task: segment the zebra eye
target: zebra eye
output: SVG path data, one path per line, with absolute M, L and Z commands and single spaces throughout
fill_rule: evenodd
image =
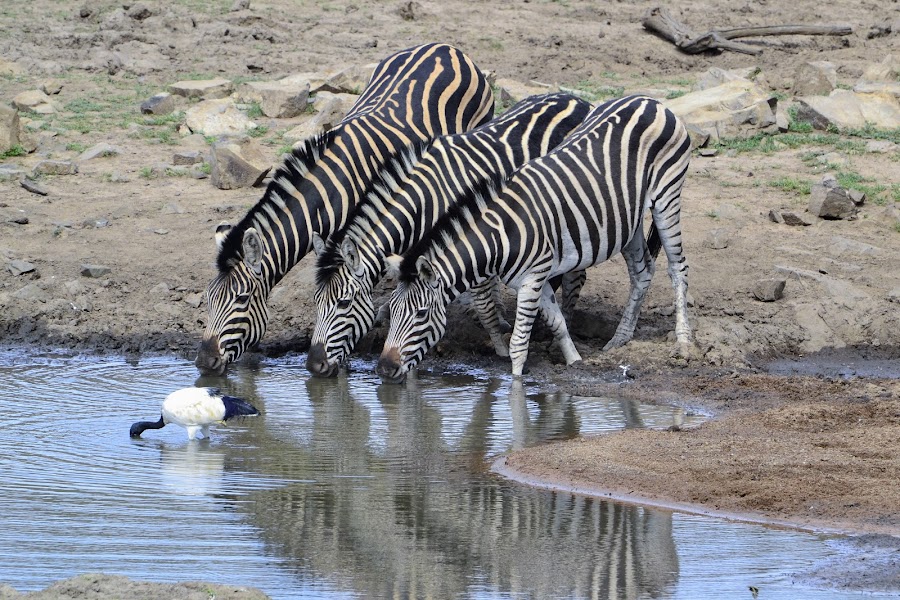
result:
M 243 295 L 238 295 L 236 298 L 236 302 L 239 304 L 244 305 L 248 304 L 250 299 L 250 295 L 248 294 L 241 294 Z
M 343 310 L 344 310 L 350 307 L 351 303 L 351 299 L 347 298 L 343 298 L 345 299 L 340 299 L 337 303 L 337 308 Z
M 429 308 L 422 308 L 418 310 L 416 314 L 416 318 L 421 319 L 426 319 L 429 313 Z

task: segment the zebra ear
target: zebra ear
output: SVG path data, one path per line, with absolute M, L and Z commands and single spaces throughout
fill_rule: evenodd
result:
M 400 268 L 403 258 L 401 255 L 395 254 L 391 254 L 391 255 L 384 257 L 385 275 L 391 278 L 398 278 L 400 275 Z
M 345 238 L 342 242 L 340 248 L 341 255 L 346 263 L 352 268 L 354 272 L 358 271 L 360 263 L 359 252 L 357 246 L 349 239 Z
M 245 265 L 258 274 L 261 272 L 261 265 L 263 252 L 261 239 L 256 229 L 251 227 L 247 229 L 244 235 L 242 244 L 243 258 Z
M 318 256 L 322 255 L 325 250 L 325 243 L 321 236 L 320 236 L 318 232 L 312 231 L 312 237 L 313 249 L 316 255 Z
M 416 261 L 416 266 L 419 276 L 425 280 L 430 286 L 435 287 L 437 282 L 437 276 L 431 264 L 425 256 L 420 256 Z
M 227 221 L 223 221 L 216 227 L 215 234 L 215 239 L 216 245 L 218 250 L 221 250 L 225 239 L 229 232 L 231 231 L 232 227 Z

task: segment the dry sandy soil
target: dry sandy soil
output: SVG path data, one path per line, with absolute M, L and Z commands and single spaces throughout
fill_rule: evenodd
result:
M 0 341 L 2 345 L 59 346 L 104 353 L 168 352 L 191 359 L 206 319 L 200 297 L 214 271 L 213 227 L 222 219 L 237 220 L 262 196 L 262 189 L 219 191 L 206 180 L 165 172 L 174 152 L 188 148 L 172 122 L 151 124 L 138 113 L 140 102 L 179 79 L 223 76 L 240 82 L 376 62 L 394 51 L 427 41 L 450 41 L 500 77 L 618 93 L 647 90 L 665 97 L 689 90 L 697 75 L 711 68 L 758 67 L 783 102 L 790 100 L 794 70 L 806 60 L 832 60 L 841 86 L 851 86 L 867 67 L 893 52 L 900 59 L 900 6 L 897 2 L 736 0 L 676 2 L 668 6 L 698 33 L 714 27 L 816 22 L 853 25 L 851 36 L 767 38 L 758 57 L 729 53 L 688 56 L 641 28 L 640 18 L 653 3 L 642 1 L 606 3 L 579 0 L 429 1 L 253 1 L 249 10 L 230 11 L 231 1 L 146 2 L 154 16 L 139 21 L 124 14 L 119 3 L 36 0 L 0 7 L 0 58 L 20 64 L 24 72 L 0 77 L 0 97 L 5 101 L 50 79 L 61 83 L 59 114 L 33 117 L 45 138 L 37 153 L 6 159 L 27 168 L 46 158 L 67 160 L 99 141 L 117 146 L 122 153 L 82 163 L 76 175 L 41 177 L 47 197 L 29 193 L 14 180 L 0 183 L 0 255 L 33 263 L 37 272 L 18 276 L 0 270 Z M 818 529 L 900 535 L 900 303 L 900 238 L 896 201 L 900 196 L 900 154 L 865 152 L 862 137 L 807 137 L 797 144 L 778 144 L 767 152 L 722 149 L 715 157 L 694 156 L 684 194 L 683 222 L 698 354 L 689 361 L 671 357 L 671 293 L 662 258 L 633 342 L 613 352 L 601 353 L 625 301 L 628 281 L 620 258 L 592 270 L 574 329 L 585 363 L 567 370 L 544 340 L 532 342 L 531 374 L 575 393 L 623 392 L 705 410 L 714 418 L 699 428 L 680 431 L 635 431 L 527 450 L 508 457 L 507 467 L 536 482 Z M 803 229 L 769 221 L 770 208 L 804 209 L 808 198 L 793 185 L 819 181 L 830 170 L 854 177 L 871 192 L 856 221 L 820 221 Z M 307 259 L 274 291 L 271 327 L 259 351 L 263 356 L 306 351 L 312 324 L 312 261 Z M 481 331 L 468 329 L 458 314 L 458 327 L 425 365 L 438 371 L 444 363 L 496 365 Z M 770 358 L 801 355 L 813 365 L 833 364 L 832 373 L 772 374 L 763 369 Z M 757 280 L 778 275 L 777 266 L 791 269 L 783 299 L 768 304 L 755 300 L 751 292 Z M 285 144 L 279 135 L 297 122 L 262 119 L 263 141 L 275 162 Z M 107 265 L 112 272 L 96 280 L 79 275 L 85 263 Z M 898 560 L 888 559 L 886 589 L 900 589 Z M 723 250 L 708 247 L 714 232 L 731 238 Z M 870 579 L 850 578 L 848 585 L 877 587 Z M 881 370 L 865 371 L 865 359 L 880 361 Z M 377 351 L 380 332 L 373 333 L 366 344 Z M 625 364 L 632 379 L 615 383 Z

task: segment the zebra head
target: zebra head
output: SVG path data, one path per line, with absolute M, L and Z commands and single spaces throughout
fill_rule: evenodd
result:
M 350 239 L 345 237 L 336 245 L 326 245 L 318 235 L 313 235 L 314 247 L 318 255 L 317 283 L 314 295 L 316 306 L 316 321 L 306 365 L 308 370 L 314 375 L 329 377 L 336 375 L 340 365 L 346 361 L 356 344 L 373 326 L 376 314 L 372 291 L 372 283 L 380 268 L 380 257 L 370 257 L 377 259 L 378 266 L 373 266 L 361 256 L 359 247 Z
M 263 247 L 259 234 L 255 228 L 250 227 L 244 232 L 240 255 L 220 265 L 220 271 L 217 277 L 210 282 L 206 293 L 208 320 L 195 364 L 201 373 L 222 375 L 228 364 L 238 359 L 246 349 L 257 344 L 265 332 L 269 316 L 267 304 L 268 288 L 262 269 Z M 216 229 L 216 241 L 220 254 L 231 226 L 223 222 Z
M 444 282 L 426 256 L 419 256 L 415 262 L 415 273 L 402 273 L 400 283 L 390 297 L 390 328 L 375 371 L 385 383 L 403 383 L 408 372 L 420 362 L 428 350 L 440 340 L 446 331 L 447 308 L 450 298 Z

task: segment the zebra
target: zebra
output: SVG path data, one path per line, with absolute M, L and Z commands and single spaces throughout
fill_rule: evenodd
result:
M 207 287 L 208 321 L 195 363 L 201 373 L 223 374 L 228 364 L 241 356 L 246 349 L 258 343 L 265 332 L 269 317 L 267 302 L 270 291 L 312 247 L 312 233 L 326 237 L 339 228 L 354 205 L 363 196 L 381 165 L 411 143 L 445 134 L 467 131 L 486 122 L 493 116 L 493 93 L 484 75 L 467 56 L 453 46 L 431 43 L 395 53 L 378 64 L 365 90 L 346 117 L 334 129 L 306 141 L 287 155 L 261 198 L 234 228 L 225 222 L 216 227 L 217 274 Z
M 666 251 L 675 296 L 676 338 L 680 350 L 689 350 L 692 335 L 686 314 L 687 264 L 681 248 L 680 196 L 690 157 L 690 142 L 683 122 L 656 100 L 642 96 L 629 96 L 598 105 L 561 146 L 515 170 L 505 181 L 487 181 L 458 202 L 403 259 L 398 274 L 400 282 L 390 298 L 391 324 L 376 370 L 384 382 L 402 382 L 410 368 L 416 365 L 445 332 L 447 303 L 470 287 L 495 276 L 517 290 L 516 319 L 509 346 L 513 376 L 522 376 L 534 319 L 540 310 L 569 366 L 580 359 L 548 282 L 553 276 L 594 265 L 622 252 L 631 280 L 630 296 L 617 330 L 603 350 L 621 346 L 632 338 L 641 304 L 654 272 L 654 255 L 660 244 Z M 642 229 L 643 215 L 649 210 L 658 238 L 651 252 Z
M 343 228 L 333 234 L 327 243 L 317 242 L 316 302 L 317 318 L 306 366 L 315 375 L 333 376 L 362 336 L 373 326 L 376 316 L 372 290 L 383 274 L 385 256 L 401 254 L 414 245 L 461 194 L 489 176 L 509 174 L 515 168 L 555 147 L 584 120 L 591 108 L 590 103 L 569 94 L 555 93 L 526 98 L 501 116 L 470 132 L 441 137 L 424 144 L 416 144 L 387 164 L 364 200 L 357 204 Z M 498 354 L 507 356 L 507 346 L 501 334 L 510 327 L 497 312 L 494 297 L 496 278 L 473 290 L 476 312 L 490 335 Z M 567 297 L 577 293 L 566 289 Z

